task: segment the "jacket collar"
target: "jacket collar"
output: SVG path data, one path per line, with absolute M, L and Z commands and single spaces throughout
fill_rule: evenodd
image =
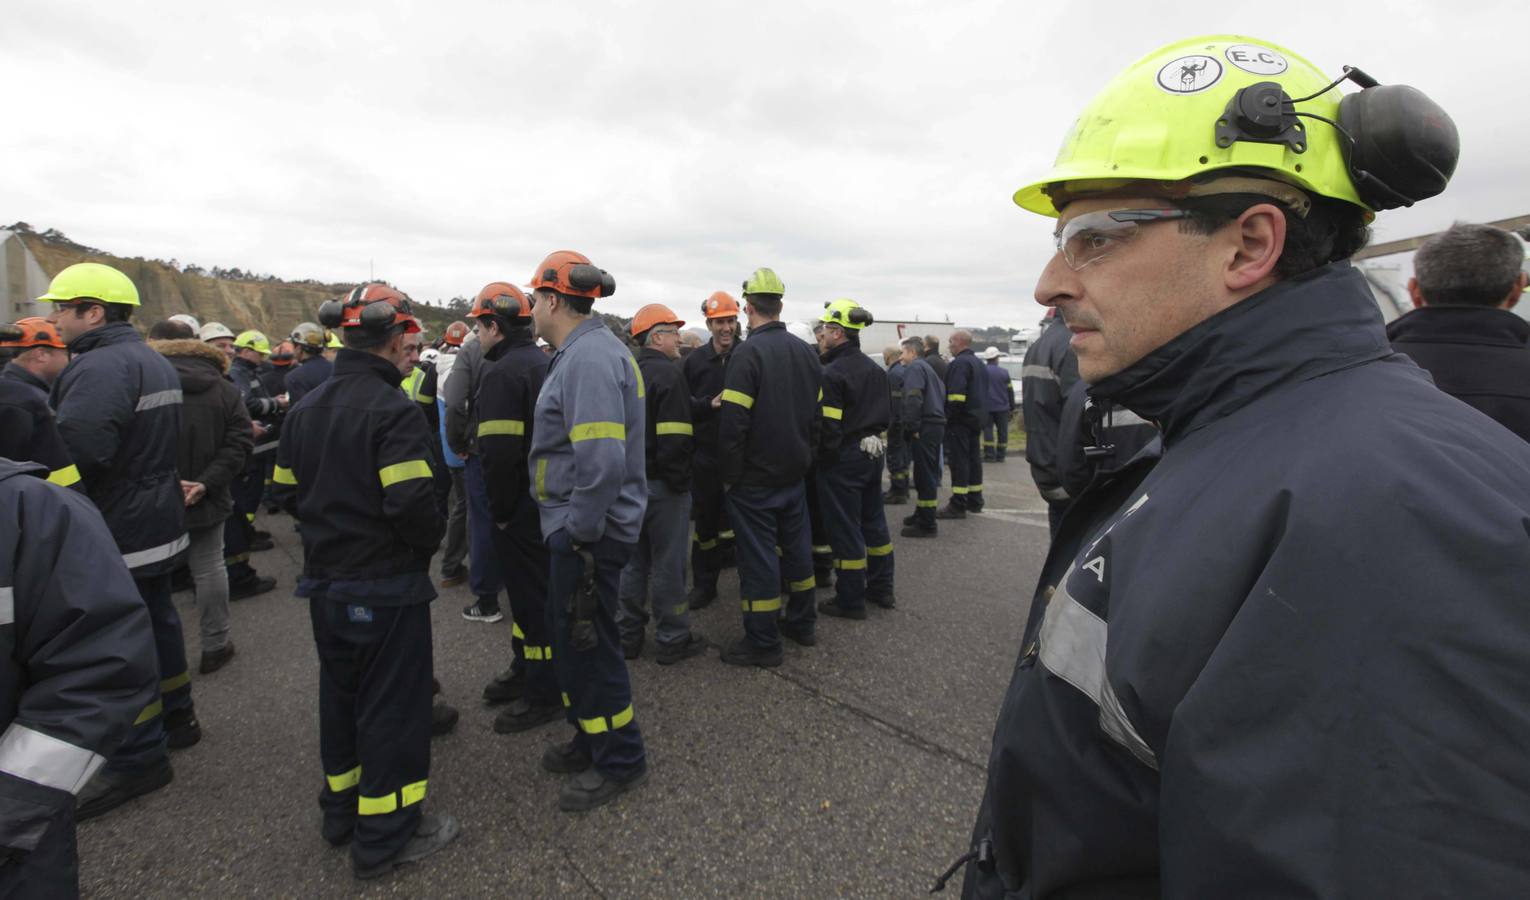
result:
M 1393 341 L 1448 342 L 1523 347 L 1530 343 L 1530 323 L 1511 311 L 1490 307 L 1457 305 L 1453 306 L 1426 306 L 1414 310 L 1388 324 L 1387 335 Z
M 236 356 L 231 359 L 230 363 L 231 367 L 238 367 L 248 371 L 253 375 L 258 369 L 258 365 L 247 360 Z
M 382 379 L 391 387 L 397 387 L 402 383 L 403 377 L 396 366 L 378 355 L 348 348 L 344 348 L 338 351 L 333 370 L 333 376 L 337 377 L 350 374 L 370 373 Z
M 499 359 L 511 350 L 519 347 L 530 346 L 534 344 L 534 339 L 529 332 L 522 334 L 511 334 L 495 345 L 496 346 L 482 355 L 485 360 L 494 361 Z
M 860 346 L 856 343 L 851 341 L 848 341 L 830 349 L 821 356 L 822 360 L 824 364 L 828 364 L 840 358 L 860 351 Z
M 0 372 L 0 377 L 18 381 L 36 388 L 45 393 L 49 393 L 49 386 L 42 379 L 13 361 L 7 364 Z
M 1380 313 L 1362 275 L 1346 261 L 1324 266 L 1260 292 L 1188 330 L 1128 368 L 1091 386 L 1087 392 L 1096 399 L 1115 402 L 1160 426 L 1166 446 L 1195 429 L 1231 414 L 1269 391 L 1391 355 Z
M 299 367 L 314 364 L 323 364 L 329 362 L 322 354 L 306 358 L 299 363 Z
M 112 322 L 78 336 L 68 343 L 70 354 L 79 355 L 101 346 L 131 342 L 143 342 L 142 338 L 129 322 Z
M 638 357 L 639 362 L 646 360 L 655 360 L 663 362 L 673 362 L 668 356 L 654 348 L 649 347 L 645 347 L 640 350 Z
M 735 333 L 734 342 L 727 353 L 722 353 L 716 350 L 713 340 L 710 336 L 706 342 L 699 348 L 692 353 L 703 353 L 708 362 L 721 361 L 725 361 L 732 351 L 738 348 L 740 337 Z

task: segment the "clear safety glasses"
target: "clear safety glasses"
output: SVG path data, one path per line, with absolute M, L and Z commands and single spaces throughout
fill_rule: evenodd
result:
M 1141 225 L 1190 217 L 1190 213 L 1184 209 L 1133 209 L 1111 210 L 1087 213 L 1071 219 L 1054 233 L 1054 242 L 1057 250 L 1071 269 L 1077 271 L 1104 259 L 1131 242 L 1136 236 Z

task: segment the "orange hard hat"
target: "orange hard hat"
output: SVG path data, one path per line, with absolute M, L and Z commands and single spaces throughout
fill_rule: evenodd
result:
M 702 311 L 706 319 L 737 317 L 740 311 L 736 300 L 730 295 L 723 291 L 716 291 L 702 304 Z
M 462 321 L 456 321 L 448 325 L 444 333 L 443 338 L 448 345 L 455 346 L 461 346 L 470 332 L 470 326 L 466 323 Z
M 293 363 L 295 355 L 295 348 L 292 342 L 284 341 L 277 344 L 273 349 L 269 359 L 274 366 L 283 367 L 289 366 Z
M 677 317 L 671 309 L 664 305 L 655 303 L 643 306 L 636 313 L 630 326 L 631 336 L 636 337 L 645 333 L 654 327 L 661 324 L 673 324 L 679 327 L 683 327 L 685 323 Z
M 469 315 L 472 318 L 495 315 L 508 319 L 531 317 L 531 303 L 521 288 L 507 282 L 492 282 L 480 290 L 475 299 Z
M 329 301 L 320 306 L 319 315 L 320 323 L 330 328 L 344 328 L 361 327 L 369 331 L 380 331 L 401 324 L 405 326 L 405 333 L 417 333 L 422 330 L 418 321 L 412 314 L 412 303 L 405 294 L 385 284 L 374 282 L 358 286 L 342 299 Z
M 594 298 L 610 297 L 615 291 L 615 280 L 606 271 L 593 266 L 587 256 L 573 251 L 553 251 L 538 267 L 530 283 L 532 289 L 547 288 L 567 295 Z
M 28 317 L 21 319 L 12 325 L 0 325 L 0 347 L 27 349 L 38 347 L 49 347 L 63 350 L 66 346 L 53 325 L 42 317 Z

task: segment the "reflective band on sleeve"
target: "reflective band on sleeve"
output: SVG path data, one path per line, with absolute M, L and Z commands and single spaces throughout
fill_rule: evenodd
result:
M 426 794 L 427 782 L 423 780 L 403 787 L 400 791 L 380 797 L 368 797 L 363 795 L 358 798 L 358 815 L 381 815 L 391 813 L 403 807 L 407 807 L 423 800 Z
M 613 716 L 590 719 L 579 719 L 579 726 L 584 732 L 591 735 L 604 733 L 624 727 L 634 719 L 634 708 L 630 705 Z
M 82 479 L 76 465 L 71 464 L 51 472 L 47 479 L 51 483 L 63 487 L 68 487 L 77 483 Z
M 105 761 L 104 757 L 92 751 L 13 722 L 0 737 L 0 772 L 53 789 L 77 794 Z
M 1130 751 L 1140 762 L 1156 770 L 1158 766 L 1154 754 L 1129 721 L 1108 679 L 1106 670 L 1107 622 L 1072 598 L 1065 586 L 1074 570 L 1070 567 L 1055 590 L 1047 607 L 1039 637 L 1039 661 L 1049 671 L 1081 692 L 1099 707 L 1099 725 L 1110 737 Z
M 415 399 L 422 404 L 433 405 L 435 400 L 434 395 L 419 393 Z
M 405 481 L 424 478 L 429 479 L 434 476 L 429 464 L 426 460 L 421 459 L 392 464 L 379 470 L 378 474 L 383 488 Z
M 518 623 L 512 620 L 512 634 L 513 638 L 524 640 L 525 639 L 525 635 Z
M 916 506 L 919 508 L 938 508 L 939 503 L 938 499 L 925 500 L 921 499 L 916 501 Z
M 825 418 L 836 420 L 842 420 L 843 414 L 842 409 L 829 406 L 822 406 L 822 413 Z
M 867 546 L 867 553 L 869 557 L 878 557 L 892 555 L 894 548 L 893 544 L 889 544 L 878 546 Z
M 742 600 L 741 605 L 744 613 L 762 613 L 779 611 L 783 605 L 779 596 L 773 598 L 758 600 Z
M 660 436 L 667 435 L 694 435 L 693 425 L 687 422 L 669 421 L 667 422 L 656 422 L 656 434 Z
M 251 523 L 255 522 L 256 514 L 252 512 L 250 513 L 246 513 L 245 516 L 247 522 Z
M 0 587 L 0 626 L 12 624 L 15 620 L 14 609 L 14 588 L 9 586 Z
M 794 593 L 816 588 L 816 580 L 814 576 L 810 576 L 803 580 L 790 582 L 789 586 L 789 590 Z
M 279 465 L 274 467 L 273 474 L 273 483 L 278 484 L 294 486 L 298 483 L 292 470 Z
M 922 398 L 924 392 L 922 388 L 912 388 L 905 391 L 906 396 Z
M 867 566 L 867 561 L 864 557 L 859 559 L 836 559 L 834 562 L 834 567 L 843 570 L 864 570 Z
M 500 419 L 481 421 L 477 433 L 477 437 L 498 436 L 512 436 L 525 434 L 525 424 L 524 420 Z
M 959 394 L 953 393 L 947 395 L 947 402 L 965 402 L 967 398 L 967 394 Z
M 161 714 L 163 709 L 163 704 L 162 700 L 156 700 L 144 709 L 135 720 L 134 726 L 145 724 Z
M 1048 367 L 1039 365 L 1026 365 L 1021 368 L 1021 379 L 1032 378 L 1057 382 L 1059 381 L 1057 374 Z
M 190 684 L 191 678 L 188 670 L 170 678 L 161 680 L 160 685 L 160 689 L 161 693 L 167 693 Z
M 637 396 L 640 399 L 645 397 L 645 385 L 643 377 L 639 367 L 635 359 L 629 356 L 628 361 L 631 366 L 636 380 Z
M 813 554 L 819 554 L 819 555 L 832 553 L 832 545 L 813 545 L 811 549 Z
M 546 661 L 550 662 L 553 658 L 553 650 L 551 646 L 539 646 L 525 645 L 523 648 L 523 654 L 526 661 Z
M 326 775 L 327 786 L 331 792 L 338 793 L 354 788 L 359 784 L 361 773 L 361 768 L 359 765 L 340 775 Z
M 569 440 L 575 443 L 587 440 L 598 439 L 607 439 L 626 440 L 625 424 L 616 422 L 590 422 L 576 425 L 569 431 Z
M 142 395 L 136 404 L 135 411 L 141 412 L 147 410 L 170 405 L 177 405 L 182 403 L 182 390 L 177 389 L 160 391 Z
M 123 554 L 122 558 L 127 567 L 131 569 L 170 559 L 185 549 L 189 546 L 189 535 L 183 534 L 176 539 L 165 544 L 131 553 Z
M 752 408 L 755 402 L 753 397 L 739 391 L 729 389 L 725 389 L 721 395 L 723 401 L 736 404 L 748 409 Z
M 536 496 L 539 501 L 545 501 L 549 499 L 546 489 L 545 480 L 546 482 L 547 458 L 541 458 L 536 461 L 535 476 Z

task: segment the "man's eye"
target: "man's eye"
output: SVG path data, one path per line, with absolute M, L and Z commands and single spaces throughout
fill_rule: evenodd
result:
M 1089 250 L 1101 250 L 1107 248 L 1111 244 L 1113 239 L 1111 237 L 1099 232 L 1086 231 L 1080 234 L 1079 239 L 1081 246 Z

